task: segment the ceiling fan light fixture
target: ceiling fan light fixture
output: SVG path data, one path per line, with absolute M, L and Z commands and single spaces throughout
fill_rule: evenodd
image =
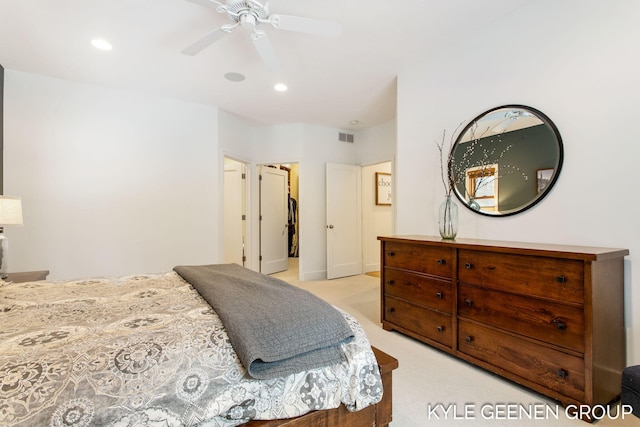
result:
M 255 28 L 257 21 L 257 17 L 250 13 L 245 13 L 240 16 L 240 26 L 244 29 L 248 30 L 252 30 Z

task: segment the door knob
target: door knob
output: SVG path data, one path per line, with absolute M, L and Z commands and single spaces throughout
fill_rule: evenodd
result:
M 335 227 L 332 225 L 328 225 L 327 228 L 332 229 Z

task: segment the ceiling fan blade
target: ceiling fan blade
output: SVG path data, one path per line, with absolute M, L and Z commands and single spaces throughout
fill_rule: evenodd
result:
M 278 58 L 274 48 L 267 36 L 264 32 L 259 30 L 255 30 L 252 34 L 252 40 L 255 47 L 264 63 L 271 69 L 276 69 L 280 67 L 280 62 Z
M 269 16 L 269 21 L 274 28 L 289 31 L 305 33 L 315 35 L 331 37 L 339 37 L 342 33 L 342 25 L 336 22 L 326 21 L 310 18 L 287 15 L 272 14 L 274 15 Z
M 181 51 L 182 54 L 193 56 L 197 54 L 212 44 L 226 35 L 232 30 L 226 25 L 210 32 L 200 39 L 190 45 L 186 48 Z

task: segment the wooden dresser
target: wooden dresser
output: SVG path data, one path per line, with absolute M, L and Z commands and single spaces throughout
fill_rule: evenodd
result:
M 602 248 L 461 239 L 446 242 L 438 237 L 414 236 L 381 237 L 381 320 L 384 329 L 399 331 L 557 400 L 565 406 L 586 404 L 591 406 L 609 403 L 620 395 L 621 374 L 626 364 L 624 316 L 624 258 L 629 252 L 625 249 Z

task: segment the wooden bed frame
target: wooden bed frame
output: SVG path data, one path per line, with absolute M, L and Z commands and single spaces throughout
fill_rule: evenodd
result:
M 376 348 L 372 347 L 380 369 L 384 391 L 382 400 L 378 404 L 368 407 L 356 412 L 350 412 L 342 405 L 335 409 L 311 412 L 300 417 L 280 420 L 252 421 L 244 425 L 248 427 L 359 427 L 365 426 L 386 427 L 392 420 L 392 371 L 398 367 L 398 360 Z

